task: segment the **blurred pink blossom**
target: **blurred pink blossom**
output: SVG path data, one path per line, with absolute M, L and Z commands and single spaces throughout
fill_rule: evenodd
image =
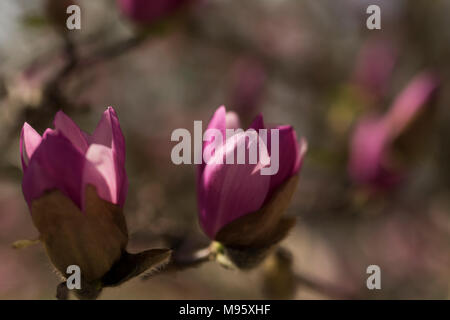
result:
M 363 93 L 370 96 L 370 97 L 377 98 L 384 96 L 388 87 L 394 66 L 397 59 L 396 51 L 392 43 L 383 39 L 371 39 L 365 43 L 358 55 L 355 69 L 353 77 L 354 77 L 353 81 Z
M 397 184 L 403 176 L 403 170 L 396 164 L 391 156 L 392 147 L 395 141 L 412 123 L 417 118 L 440 83 L 432 73 L 425 72 L 416 76 L 397 97 L 388 112 L 383 115 L 373 115 L 367 116 L 360 120 L 357 124 L 350 142 L 350 149 L 349 172 L 352 179 L 358 183 L 371 185 L 375 187 L 382 187 L 391 186 Z

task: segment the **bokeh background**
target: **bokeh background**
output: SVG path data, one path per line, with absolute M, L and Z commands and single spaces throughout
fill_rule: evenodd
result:
M 101 299 L 254 299 L 258 298 L 329 299 L 345 297 L 371 299 L 448 299 L 450 295 L 450 86 L 450 1 L 374 0 L 248 0 L 244 1 L 194 0 L 145 27 L 122 12 L 113 0 L 75 1 L 81 8 L 81 30 L 67 31 L 61 25 L 67 15 L 58 6 L 72 1 L 1 0 L 0 8 L 0 299 L 53 299 L 58 281 L 41 245 L 15 251 L 11 246 L 15 240 L 37 238 L 21 189 L 22 175 L 19 156 L 19 130 L 26 120 L 41 133 L 52 124 L 54 114 L 61 109 L 74 119 L 84 131 L 92 132 L 104 109 L 110 105 L 116 108 L 127 143 L 127 169 L 130 185 L 125 211 L 129 229 L 131 251 L 162 245 L 188 251 L 209 244 L 197 223 L 194 166 L 172 164 L 170 135 L 175 128 L 193 129 L 193 120 L 208 121 L 217 107 L 223 104 L 240 114 L 246 125 L 261 111 L 266 122 L 290 124 L 308 140 L 309 148 L 289 214 L 299 217 L 297 225 L 282 245 L 289 253 L 292 266 L 278 266 L 283 276 L 274 279 L 269 273 L 271 262 L 249 272 L 226 270 L 213 262 L 174 274 L 158 274 L 144 281 L 138 277 L 120 287 L 104 290 Z M 423 70 L 433 70 L 441 79 L 440 89 L 430 105 L 434 110 L 434 117 L 426 117 L 427 129 L 410 132 L 409 146 L 415 155 L 407 158 L 407 179 L 395 187 L 373 193 L 352 182 L 347 171 L 350 139 L 355 123 L 368 112 L 384 113 L 411 78 Z M 369 291 L 366 286 L 366 267 L 372 264 L 380 265 L 382 275 L 382 289 Z M 368 30 L 366 9 L 372 3 L 381 7 L 381 30 Z M 289 288 L 276 288 L 288 278 Z M 360 80 L 367 74 L 374 82 Z

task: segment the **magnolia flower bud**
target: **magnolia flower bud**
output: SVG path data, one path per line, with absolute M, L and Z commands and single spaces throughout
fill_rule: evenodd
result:
M 275 126 L 279 131 L 279 168 L 277 173 L 273 175 L 262 175 L 261 171 L 264 166 L 260 158 L 256 164 L 248 163 L 249 156 L 246 164 L 228 164 L 215 162 L 201 164 L 198 168 L 198 195 L 200 224 L 206 234 L 212 239 L 222 244 L 215 247 L 218 258 L 224 253 L 238 268 L 249 268 L 258 264 L 272 246 L 282 240 L 295 223 L 295 219 L 283 215 L 288 206 L 292 195 L 296 188 L 298 176 L 306 149 L 306 143 L 303 138 L 298 144 L 295 132 L 291 126 Z M 239 120 L 234 113 L 226 113 L 225 107 L 220 107 L 215 113 L 207 129 L 217 129 L 223 132 L 224 137 L 226 128 L 237 128 Z M 226 159 L 229 152 L 234 152 L 241 141 L 246 139 L 245 133 L 237 134 L 231 138 L 226 139 L 221 150 L 216 151 L 219 157 Z M 265 128 L 262 116 L 258 116 L 249 128 L 257 130 Z M 269 158 L 273 156 L 271 152 L 272 137 L 269 130 L 267 135 L 267 149 Z M 251 145 L 244 141 L 247 153 Z M 206 148 L 211 143 L 207 141 L 202 148 Z M 258 148 L 265 148 L 266 146 L 260 144 Z
M 24 172 L 23 181 L 23 193 L 31 210 L 33 201 L 40 198 L 49 190 L 58 189 L 64 196 L 69 198 L 83 213 L 88 204 L 85 200 L 85 193 L 87 185 L 92 185 L 100 198 L 120 207 L 124 206 L 128 187 L 128 182 L 125 170 L 125 143 L 116 114 L 110 106 L 105 112 L 93 135 L 91 136 L 81 131 L 75 123 L 61 111 L 56 114 L 54 121 L 55 129 L 47 129 L 42 137 L 28 124 L 24 124 L 21 135 L 20 147 L 22 164 Z
M 405 164 L 401 162 L 399 158 L 394 156 L 395 147 L 399 140 L 422 119 L 425 111 L 429 110 L 426 106 L 432 95 L 439 86 L 439 82 L 433 74 L 423 73 L 413 79 L 395 100 L 391 108 L 385 115 L 365 117 L 357 124 L 350 143 L 349 174 L 356 183 L 370 186 L 371 188 L 390 187 L 399 183 L 404 177 Z M 418 148 L 416 143 L 413 148 Z
M 24 196 L 29 206 L 34 224 L 40 233 L 40 237 L 54 266 L 64 276 L 69 265 L 77 265 L 80 269 L 85 297 L 96 297 L 104 284 L 102 280 L 116 264 L 123 264 L 123 259 L 130 255 L 125 251 L 128 240 L 127 226 L 122 209 L 127 195 L 128 183 L 125 167 L 125 143 L 116 113 L 110 106 L 105 112 L 93 135 L 83 133 L 72 120 L 62 112 L 58 112 L 54 121 L 55 129 L 47 129 L 42 137 L 29 125 L 25 123 L 21 133 L 20 149 L 24 175 L 22 184 Z M 127 266 L 126 270 L 135 275 L 136 266 Z M 124 279 L 109 280 L 107 285 L 112 285 Z M 168 250 L 160 254 L 167 259 L 170 254 Z M 123 278 L 130 275 L 122 273 Z

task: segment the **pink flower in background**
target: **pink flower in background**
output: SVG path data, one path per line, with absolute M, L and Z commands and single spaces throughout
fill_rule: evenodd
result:
M 271 127 L 279 130 L 279 171 L 273 175 L 261 175 L 260 171 L 263 167 L 261 161 L 254 164 L 235 164 L 218 164 L 216 162 L 198 165 L 198 187 L 199 219 L 204 232 L 213 240 L 222 227 L 243 216 L 258 210 L 268 201 L 275 190 L 291 177 L 299 172 L 306 149 L 306 142 L 303 138 L 298 142 L 295 131 L 290 125 Z M 239 118 L 234 112 L 228 112 L 223 105 L 215 111 L 207 129 L 219 129 L 222 133 L 222 137 L 226 136 L 225 129 L 239 128 Z M 237 133 L 235 139 L 227 139 L 222 147 L 225 152 L 216 152 L 221 156 L 226 157 L 229 152 L 235 152 L 237 146 L 245 137 L 245 133 Z M 253 122 L 249 129 L 259 130 L 267 128 L 264 124 L 261 114 Z M 267 149 L 269 157 L 271 150 L 271 143 L 270 130 L 268 130 Z M 203 149 L 212 142 L 208 141 L 203 144 Z M 247 151 L 250 145 L 246 143 Z
M 118 4 L 122 13 L 130 19 L 138 23 L 149 24 L 165 18 L 174 13 L 191 0 L 118 0 Z
M 415 77 L 397 97 L 389 110 L 386 114 L 379 116 L 368 116 L 364 118 L 357 124 L 350 143 L 350 149 L 349 172 L 352 179 L 356 182 L 362 184 L 367 184 L 377 187 L 389 186 L 394 185 L 400 181 L 403 176 L 402 168 L 395 168 L 396 165 L 391 157 L 391 153 L 393 145 L 397 138 L 419 117 L 421 112 L 440 83 L 435 76 L 429 73 L 422 73 Z
M 364 44 L 358 55 L 353 78 L 354 83 L 362 90 L 364 94 L 368 94 L 372 97 L 379 98 L 385 95 L 386 90 L 389 86 L 389 82 L 397 59 L 396 51 L 392 43 L 384 39 L 371 39 Z
M 97 193 L 100 198 L 123 208 L 126 199 L 128 183 L 125 168 L 125 142 L 116 113 L 110 106 L 104 113 L 92 136 L 84 132 L 66 115 L 60 110 L 56 115 L 54 121 L 55 129 L 47 129 L 42 137 L 26 122 L 23 127 L 20 142 L 20 149 L 23 171 L 23 193 L 30 208 L 33 201 L 39 198 L 47 191 L 58 189 L 75 203 L 80 209 L 84 208 L 84 194 L 87 185 L 93 185 L 96 189 Z

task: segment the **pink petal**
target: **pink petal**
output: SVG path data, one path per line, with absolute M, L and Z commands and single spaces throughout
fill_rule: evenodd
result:
M 292 173 L 293 175 L 297 173 L 298 173 L 302 166 L 305 154 L 306 154 L 308 148 L 308 144 L 306 139 L 302 137 L 300 140 L 298 147 L 299 151 L 297 155 L 297 159 L 296 159 L 294 167 Z
M 54 127 L 63 133 L 82 154 L 86 153 L 88 146 L 87 140 L 82 132 L 78 126 L 62 111 L 58 111 L 54 119 Z
M 91 135 L 83 131 L 81 131 L 83 136 L 89 146 L 92 142 L 92 139 Z
M 225 137 L 226 131 L 226 110 L 225 106 L 220 106 L 215 112 L 208 125 L 207 130 L 210 129 L 217 129 L 221 131 L 222 132 L 222 136 Z M 203 149 L 209 144 L 213 141 L 206 141 L 205 143 L 204 141 Z
M 268 191 L 270 182 L 270 176 L 259 174 L 262 167 L 261 163 L 254 164 L 218 164 L 214 163 L 219 157 L 223 157 L 223 163 L 224 163 L 228 153 L 235 151 L 239 143 L 245 143 L 248 151 L 249 143 L 246 141 L 244 133 L 238 133 L 235 139 L 230 139 L 225 146 L 221 148 L 225 150 L 222 155 L 221 152 L 217 152 L 211 163 L 206 166 L 202 175 L 199 186 L 202 196 L 199 200 L 200 214 L 200 222 L 203 229 L 208 236 L 213 240 L 217 233 L 223 226 L 244 215 L 255 211 L 261 208 Z
M 270 189 L 269 195 L 279 187 L 279 186 L 296 173 L 295 168 L 298 164 L 300 152 L 296 134 L 294 129 L 290 126 L 285 125 L 283 126 L 277 126 L 273 129 L 279 129 L 279 169 L 276 174 L 271 176 Z M 269 130 L 268 134 L 269 136 L 268 143 L 268 151 L 271 156 L 272 141 Z
M 439 85 L 439 82 L 435 76 L 429 73 L 422 73 L 415 77 L 399 95 L 394 102 L 387 116 L 387 118 L 393 131 L 393 135 L 396 135 L 400 133 L 411 123 L 426 104 Z
M 262 114 L 258 114 L 254 120 L 253 121 L 249 128 L 249 129 L 253 129 L 257 131 L 258 131 L 265 128 L 264 122 Z
M 375 181 L 377 179 L 383 164 L 386 149 L 389 142 L 389 128 L 383 118 L 368 118 L 362 120 L 357 126 L 351 139 L 350 152 L 349 171 L 352 178 L 359 183 L 366 183 Z
M 226 108 L 222 105 L 216 110 L 209 123 L 206 129 L 217 129 L 221 131 L 224 140 L 226 136 L 226 129 L 237 129 L 240 127 L 240 123 L 239 116 L 235 112 L 229 111 L 231 112 L 226 112 Z M 214 141 L 205 141 L 203 144 L 203 150 L 211 143 Z
M 96 144 L 92 144 L 87 151 L 86 156 L 86 162 L 83 175 L 83 191 L 88 184 L 95 186 L 99 197 L 106 201 L 116 204 L 118 203 L 118 199 L 120 195 L 118 191 L 118 183 L 115 171 L 115 162 L 113 150 L 103 145 Z
M 217 129 L 221 131 L 222 133 L 222 138 L 225 139 L 226 135 L 226 110 L 225 106 L 222 105 L 216 110 L 211 119 L 206 130 L 211 129 Z M 204 169 L 205 165 L 204 161 L 202 159 L 202 163 L 197 166 L 197 175 L 198 179 L 197 182 L 199 182 L 200 175 L 201 175 Z M 205 141 L 203 144 L 202 151 L 202 155 L 204 150 L 211 142 L 212 144 L 213 140 L 211 141 Z
M 30 207 L 33 200 L 38 198 L 45 192 L 54 189 L 59 189 L 77 205 L 81 208 L 81 182 L 84 164 L 84 157 L 62 133 L 58 131 L 47 130 L 43 137 L 42 141 L 33 154 L 33 156 L 30 160 L 29 165 L 23 176 L 22 187 L 25 199 Z
M 240 122 L 239 117 L 235 112 L 231 111 L 226 113 L 226 128 L 229 129 L 236 129 L 240 128 Z
M 41 142 L 42 138 L 29 124 L 25 122 L 22 129 L 20 139 L 20 150 L 22 166 L 23 170 L 25 171 L 34 152 Z
M 121 206 L 125 203 L 128 187 L 128 181 L 125 168 L 125 140 L 122 133 L 117 115 L 112 107 L 108 107 L 93 134 L 91 137 L 91 143 L 103 145 L 112 149 L 113 151 L 115 167 L 115 173 L 117 181 L 118 191 L 118 195 L 117 204 Z

